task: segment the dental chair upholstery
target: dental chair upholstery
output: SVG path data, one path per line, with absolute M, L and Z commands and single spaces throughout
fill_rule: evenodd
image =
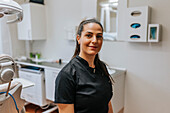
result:
M 22 86 L 19 82 L 16 86 L 9 90 L 9 92 L 14 98 L 16 102 L 17 106 L 19 110 L 17 111 L 14 100 L 13 99 L 10 95 L 6 96 L 6 93 L 0 94 L 0 109 L 1 113 L 24 113 L 24 110 L 23 109 L 25 101 L 20 98 L 21 90 L 22 90 Z M 1 89 L 0 93 L 2 91 Z

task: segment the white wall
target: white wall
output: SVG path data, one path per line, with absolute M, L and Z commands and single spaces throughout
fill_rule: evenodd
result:
M 92 4 L 97 1 L 95 0 L 94 0 L 90 2 L 93 3 L 89 5 L 94 7 L 89 7 L 88 2 L 91 0 L 72 0 L 74 1 L 66 0 L 46 0 L 45 3 L 46 10 L 47 30 L 47 40 L 43 41 L 34 41 L 33 44 L 33 52 L 39 52 L 41 53 L 43 58 L 54 59 L 56 60 L 60 58 L 64 60 L 70 60 L 74 52 L 75 46 L 75 41 L 71 40 L 72 41 L 68 40 L 67 33 L 70 29 L 75 29 L 84 18 L 84 17 L 88 18 L 89 17 L 94 17 L 97 15 L 93 13 L 96 9 L 95 5 Z M 90 12 L 85 16 L 86 11 L 86 7 L 84 6 L 87 6 L 87 9 L 90 10 L 90 8 L 95 10 Z M 83 15 L 82 13 L 83 11 Z
M 151 23 L 158 23 L 162 24 L 163 28 L 162 33 L 162 41 L 159 43 L 139 43 L 117 42 L 106 42 L 105 40 L 101 53 L 101 58 L 107 63 L 111 66 L 118 67 L 122 67 L 127 68 L 126 82 L 125 103 L 125 113 L 170 113 L 169 105 L 170 106 L 170 60 L 170 40 L 169 36 L 170 26 L 168 11 L 170 11 L 170 6 L 169 8 L 170 0 L 129 0 L 129 6 L 139 6 L 148 5 L 152 8 Z M 34 41 L 34 45 L 33 47 L 34 51 L 38 51 L 41 52 L 44 58 L 49 58 L 56 59 L 61 58 L 65 60 L 69 60 L 74 52 L 75 42 L 69 41 L 67 40 L 65 28 L 72 26 L 78 25 L 81 19 L 81 0 L 46 0 L 47 26 L 47 41 Z M 126 38 L 124 31 L 127 30 L 123 28 L 118 32 L 121 34 L 119 38 Z M 124 17 L 120 19 L 125 19 Z
M 25 56 L 26 52 L 25 51 L 25 41 L 18 40 L 17 29 L 17 23 L 12 24 L 8 25 L 11 26 L 9 28 L 11 41 L 12 53 L 12 57 L 14 58 L 22 56 Z
M 6 16 L 5 18 L 1 18 L 0 21 L 0 54 L 7 54 L 14 57 L 19 56 L 25 55 L 24 54 L 24 48 L 23 50 L 24 43 L 20 41 L 18 41 L 17 36 L 17 31 L 16 24 L 6 24 L 7 18 Z
M 81 1 L 79 0 L 72 0 L 74 1 L 68 0 L 46 0 L 45 4 L 46 6 L 46 10 L 47 28 L 47 40 L 43 41 L 34 41 L 33 46 L 33 51 L 36 52 L 38 52 L 37 51 L 41 53 L 43 58 L 56 59 L 62 58 L 64 60 L 70 60 L 71 57 L 74 51 L 75 43 L 74 41 L 69 41 L 67 38 L 67 33 L 66 31 L 70 28 L 78 25 L 81 19 Z
M 167 13 L 170 9 L 169 5 L 170 1 L 168 0 L 129 0 L 129 7 L 132 7 L 148 5 L 152 8 L 151 21 L 154 25 L 156 23 L 162 24 L 163 29 L 162 30 L 162 41 L 159 43 L 139 43 L 117 42 L 105 42 L 102 51 L 102 59 L 112 66 L 119 67 L 123 67 L 127 68 L 126 82 L 125 105 L 125 113 L 170 113 L 170 108 L 169 110 L 170 102 L 170 59 L 170 41 L 169 37 L 170 25 L 169 19 L 170 17 Z M 122 34 L 126 29 L 122 28 L 122 32 L 120 29 L 118 32 Z M 121 38 L 126 36 L 124 33 Z
M 97 16 L 97 12 L 96 14 L 97 10 L 97 0 L 80 0 L 81 2 L 81 17 L 83 18 L 87 17 L 85 18 L 93 18 Z

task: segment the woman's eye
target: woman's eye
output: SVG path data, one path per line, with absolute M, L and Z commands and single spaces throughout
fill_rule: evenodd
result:
M 90 35 L 85 35 L 88 37 L 93 37 Z
M 98 38 L 103 38 L 103 36 L 95 36 Z

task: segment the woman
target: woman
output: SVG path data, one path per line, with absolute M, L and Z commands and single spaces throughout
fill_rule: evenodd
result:
M 112 106 L 111 107 L 112 87 L 109 73 L 108 72 L 104 63 L 99 59 L 98 54 L 102 46 L 103 40 L 103 29 L 102 25 L 96 20 L 94 19 L 90 19 L 81 22 L 78 28 L 76 40 L 76 47 L 75 52 L 72 59 L 59 73 L 56 80 L 55 85 L 56 83 L 55 90 L 55 103 L 57 103 L 59 109 L 59 113 L 113 113 Z

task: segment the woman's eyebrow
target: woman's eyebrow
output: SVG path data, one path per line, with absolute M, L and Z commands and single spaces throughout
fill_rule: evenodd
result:
M 93 32 L 87 31 L 88 32 L 84 32 L 86 33 L 93 34 Z M 102 35 L 104 33 L 98 33 L 96 34 L 101 34 Z
M 103 35 L 103 33 L 96 33 L 99 34 Z
M 85 32 L 88 33 L 93 34 L 93 33 L 89 31 Z

